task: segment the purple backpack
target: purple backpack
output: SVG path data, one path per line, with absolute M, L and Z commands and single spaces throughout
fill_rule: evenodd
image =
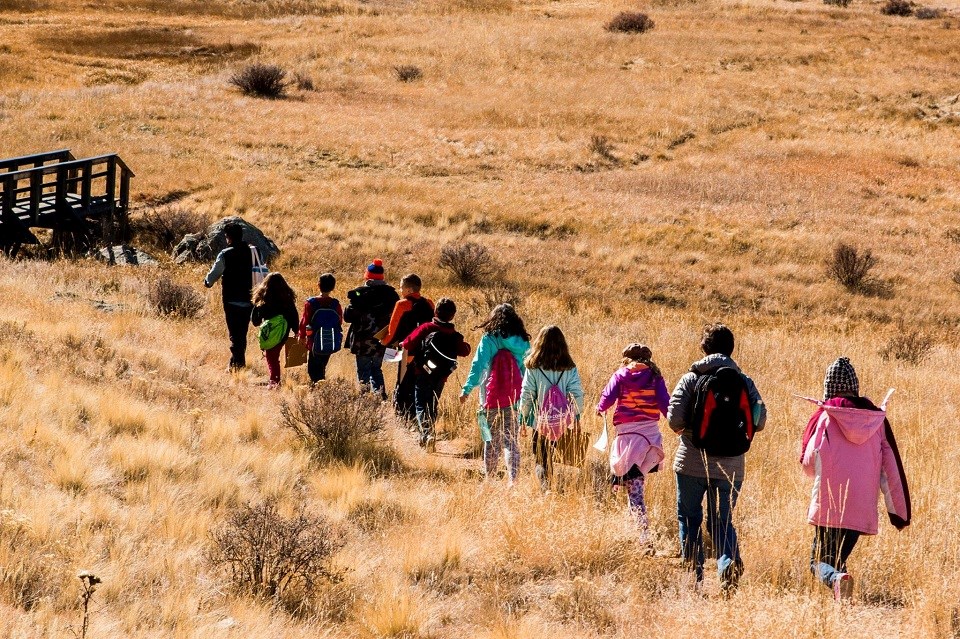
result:
M 512 352 L 507 349 L 501 349 L 493 356 L 490 373 L 485 386 L 485 394 L 484 409 L 497 409 L 509 407 L 517 403 L 521 394 L 522 378 L 516 359 Z
M 542 402 L 536 418 L 536 428 L 540 435 L 551 441 L 557 441 L 568 428 L 572 427 L 573 421 L 573 414 L 567 394 L 561 389 L 560 384 L 563 377 L 562 371 L 560 377 L 551 384 Z M 537 370 L 549 382 L 551 381 L 543 372 Z

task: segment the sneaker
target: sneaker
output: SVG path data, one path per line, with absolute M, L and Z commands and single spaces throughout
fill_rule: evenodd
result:
M 853 592 L 853 579 L 851 575 L 847 573 L 839 573 L 834 577 L 833 584 L 834 597 L 836 601 L 841 602 L 851 600 Z
M 735 561 L 730 561 L 730 563 L 724 568 L 720 574 L 720 583 L 721 593 L 726 597 L 732 596 L 736 591 L 739 585 L 739 579 L 742 573 L 742 563 Z
M 435 453 L 436 449 L 436 442 L 434 436 L 428 436 L 425 441 L 424 445 L 427 453 L 430 454 Z

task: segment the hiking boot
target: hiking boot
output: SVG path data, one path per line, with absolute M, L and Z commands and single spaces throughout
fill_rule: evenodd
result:
M 853 589 L 853 577 L 847 573 L 839 573 L 834 577 L 833 584 L 833 589 L 835 601 L 840 602 L 848 602 L 852 599 Z
M 721 593 L 726 597 L 732 596 L 737 590 L 739 583 L 739 579 L 742 573 L 742 564 L 737 561 L 730 561 L 728 565 L 720 572 L 720 583 Z
M 436 450 L 436 442 L 434 436 L 431 435 L 426 438 L 424 445 L 425 449 L 428 454 L 433 454 Z

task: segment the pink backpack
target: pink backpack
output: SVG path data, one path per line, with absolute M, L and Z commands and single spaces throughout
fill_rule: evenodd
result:
M 557 441 L 568 428 L 572 427 L 573 415 L 568 397 L 559 385 L 564 373 L 561 373 L 557 381 L 551 384 L 542 402 L 536 420 L 536 428 L 540 435 L 551 441 Z M 549 383 L 549 379 L 542 371 L 538 371 Z
M 522 384 L 522 377 L 515 357 L 509 349 L 501 349 L 495 354 L 491 364 L 491 370 L 485 386 L 485 394 L 484 409 L 496 409 L 505 408 L 516 404 L 520 397 Z

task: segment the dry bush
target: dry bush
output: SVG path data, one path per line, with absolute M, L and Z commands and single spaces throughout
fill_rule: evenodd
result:
M 823 0 L 824 4 L 832 6 L 836 6 L 845 8 L 849 6 L 851 0 Z
M 285 95 L 288 84 L 285 70 L 276 65 L 260 63 L 253 63 L 244 67 L 232 75 L 228 83 L 235 86 L 245 95 L 273 99 L 278 99 Z
M 896 333 L 889 339 L 886 345 L 880 352 L 881 357 L 888 361 L 893 359 L 906 362 L 915 365 L 923 361 L 935 346 L 935 341 L 931 335 L 913 327 L 908 327 L 902 322 L 898 324 Z
M 169 252 L 187 234 L 203 233 L 210 224 L 210 218 L 206 215 L 181 207 L 167 206 L 158 208 L 149 209 L 140 217 L 131 222 L 132 231 L 135 237 L 143 244 L 164 250 Z
M 951 276 L 951 280 L 955 285 L 960 286 L 960 269 L 958 269 L 953 272 Z
M 832 258 L 828 263 L 828 273 L 835 280 L 849 290 L 854 292 L 863 291 L 870 281 L 870 272 L 878 262 L 869 249 L 861 251 L 854 247 L 844 243 L 839 243 L 834 249 Z
M 438 262 L 438 267 L 449 272 L 461 283 L 465 285 L 471 285 L 479 283 L 492 276 L 496 268 L 494 259 L 489 250 L 484 246 L 474 242 L 447 244 L 442 248 Z
M 605 27 L 606 31 L 621 33 L 643 33 L 655 27 L 654 21 L 646 14 L 639 12 L 621 12 L 608 22 Z
M 276 601 L 292 612 L 302 613 L 309 610 L 320 585 L 340 580 L 340 573 L 331 567 L 331 557 L 344 544 L 340 531 L 324 517 L 307 515 L 303 509 L 292 516 L 283 516 L 273 502 L 265 502 L 254 506 L 248 505 L 234 510 L 224 524 L 211 533 L 212 544 L 207 554 L 208 560 L 214 565 L 228 571 L 233 588 L 238 592 Z
M 606 136 L 598 135 L 593 135 L 589 144 L 589 150 L 606 161 L 616 163 L 619 159 L 613 154 L 614 149 L 613 145 Z
M 394 461 L 389 450 L 383 442 L 386 420 L 379 397 L 373 393 L 363 391 L 348 381 L 338 378 L 327 380 L 281 404 L 281 424 L 295 433 L 297 437 L 307 445 L 316 458 L 325 461 L 340 461 L 348 463 L 359 460 L 372 462 L 377 465 Z
M 423 75 L 422 71 L 418 66 L 412 65 L 401 65 L 393 67 L 394 76 L 401 82 L 413 82 L 421 79 Z
M 295 71 L 293 75 L 293 83 L 300 91 L 312 91 L 316 89 L 312 78 L 306 71 Z
M 938 8 L 924 7 L 920 7 L 914 11 L 914 16 L 920 20 L 928 20 L 940 18 L 944 16 L 944 11 Z
M 881 13 L 885 15 L 906 17 L 913 14 L 913 8 L 911 3 L 907 0 L 888 0 L 881 9 Z
M 204 298 L 189 286 L 178 284 L 168 277 L 159 278 L 150 289 L 148 296 L 149 303 L 155 310 L 160 315 L 182 318 L 195 318 L 204 307 Z

